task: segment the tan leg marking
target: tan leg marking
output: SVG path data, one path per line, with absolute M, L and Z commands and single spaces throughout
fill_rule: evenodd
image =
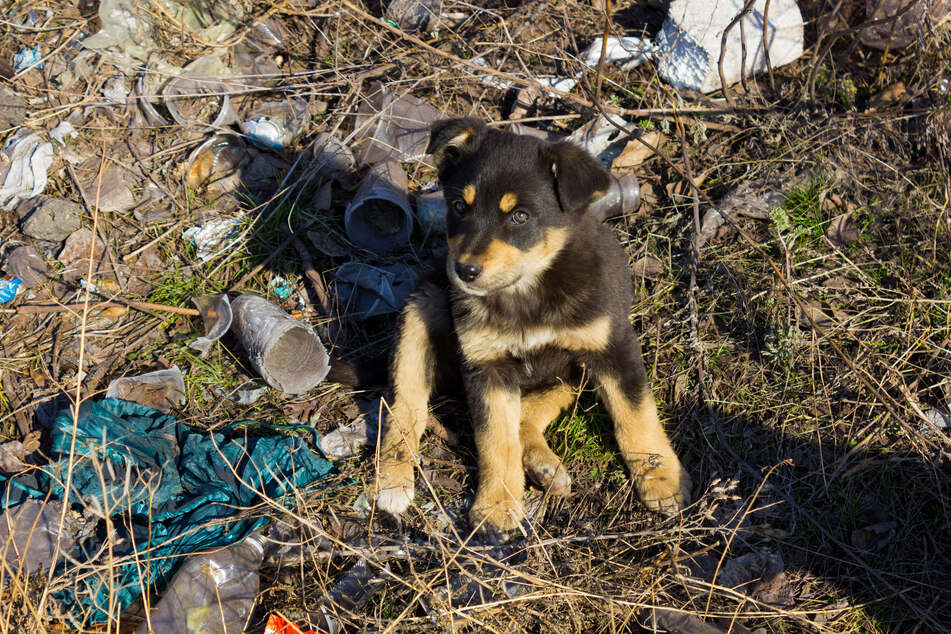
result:
M 689 476 L 680 463 L 658 417 L 655 402 L 647 387 L 643 393 L 629 396 L 623 392 L 617 379 L 613 377 L 601 377 L 602 396 L 614 420 L 616 440 L 633 478 L 641 500 L 648 508 L 672 515 L 689 502 L 692 484 Z
M 475 437 L 478 454 L 479 482 L 478 490 L 469 516 L 473 526 L 504 532 L 517 528 L 523 518 L 522 499 L 524 491 L 524 475 L 521 458 L 521 445 L 519 436 L 520 401 L 519 392 L 504 388 L 490 387 L 483 396 L 485 420 L 476 424 Z
M 380 509 L 395 514 L 404 512 L 412 502 L 414 495 L 414 479 L 413 470 L 421 436 L 425 429 L 428 418 L 428 403 L 431 391 L 431 368 L 434 361 L 433 345 L 419 305 L 411 302 L 405 307 L 393 367 L 394 404 L 387 414 L 381 445 L 377 485 L 377 504 Z
M 550 423 L 572 405 L 576 398 L 576 392 L 567 384 L 561 383 L 552 388 L 523 396 L 521 403 L 520 437 L 522 446 L 522 462 L 525 472 L 535 484 L 555 496 L 566 496 L 570 494 L 571 479 L 560 459 L 550 448 L 544 436 L 544 431 Z

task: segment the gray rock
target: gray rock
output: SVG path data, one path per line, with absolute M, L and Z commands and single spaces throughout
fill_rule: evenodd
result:
M 99 210 L 103 212 L 111 212 L 115 211 L 122 212 L 127 211 L 135 206 L 135 200 L 131 190 L 135 185 L 135 179 L 127 170 L 116 167 L 110 167 L 103 172 L 101 184 L 97 188 L 97 184 L 94 180 L 85 187 L 83 192 L 87 204 L 91 207 L 98 203 Z
M 0 86 L 0 129 L 10 128 L 20 125 L 25 121 L 26 115 L 26 110 L 23 98 L 10 88 L 5 86 Z
M 64 199 L 43 196 L 24 201 L 17 207 L 17 213 L 21 220 L 20 228 L 23 233 L 34 238 L 59 242 L 78 229 L 81 223 L 81 205 Z

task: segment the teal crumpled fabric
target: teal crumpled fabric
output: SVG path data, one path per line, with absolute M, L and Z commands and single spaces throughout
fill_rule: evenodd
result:
M 80 623 L 97 623 L 118 615 L 146 590 L 161 590 L 188 554 L 220 548 L 238 542 L 268 522 L 268 517 L 248 510 L 268 498 L 290 508 L 296 503 L 293 493 L 327 476 L 333 468 L 330 462 L 311 451 L 302 438 L 283 435 L 252 436 L 235 428 L 254 421 L 234 424 L 227 434 L 193 431 L 173 417 L 133 402 L 110 398 L 82 403 L 77 424 L 69 500 L 113 518 L 112 527 L 119 534 L 112 552 L 111 577 L 108 553 L 100 553 L 106 531 L 100 530 L 69 553 L 74 563 L 62 563 L 56 573 L 70 579 L 70 572 L 82 564 L 83 574 L 74 575 L 70 586 L 54 595 Z M 7 479 L 0 475 L 0 487 L 6 484 L 0 510 L 30 498 L 66 499 L 65 488 L 73 427 L 72 413 L 63 410 L 56 418 L 52 435 L 54 461 L 27 474 Z M 89 575 L 90 564 L 101 564 L 101 573 Z

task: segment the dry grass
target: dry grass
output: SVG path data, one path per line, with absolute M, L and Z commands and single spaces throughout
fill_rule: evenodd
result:
M 696 615 L 727 630 L 854 632 L 942 631 L 951 620 L 951 524 L 948 432 L 931 429 L 923 412 L 950 407 L 951 345 L 951 120 L 949 98 L 937 85 L 951 67 L 951 36 L 946 28 L 886 58 L 842 35 L 827 50 L 834 6 L 860 25 L 865 4 L 822 2 L 805 7 L 807 52 L 801 60 L 766 77 L 730 88 L 733 112 L 720 96 L 680 95 L 661 82 L 650 64 L 625 72 L 588 73 L 570 98 L 543 100 L 527 116 L 556 133 L 569 131 L 604 108 L 627 110 L 633 128 L 664 131 L 664 152 L 636 168 L 646 199 L 636 215 L 611 220 L 633 261 L 650 254 L 664 270 L 652 279 L 636 278 L 634 316 L 658 401 L 697 487 L 698 501 L 681 518 L 665 521 L 641 509 L 610 444 L 605 412 L 588 395 L 548 435 L 568 460 L 576 491 L 568 501 L 540 500 L 528 533 L 505 547 L 485 548 L 468 539 L 465 511 L 474 485 L 474 456 L 464 411 L 448 403 L 437 414 L 462 437 L 453 447 L 431 434 L 423 444 L 424 475 L 416 505 L 401 524 L 353 509 L 355 500 L 372 482 L 373 454 L 340 462 L 340 472 L 353 480 L 326 495 L 302 497 L 296 511 L 282 514 L 289 527 L 281 560 L 264 570 L 260 596 L 247 631 L 260 632 L 268 612 L 302 621 L 326 609 L 353 630 L 611 632 L 651 628 L 652 608 L 665 608 L 660 623 Z M 225 290 L 268 293 L 268 280 L 280 274 L 305 287 L 296 252 L 289 248 L 254 275 L 247 275 L 286 239 L 280 228 L 310 226 L 345 242 L 341 212 L 352 192 L 335 187 L 331 211 L 313 206 L 319 178 L 305 155 L 319 130 L 347 138 L 368 79 L 384 80 L 451 113 L 503 120 L 510 95 L 474 80 L 465 62 L 484 55 L 499 73 L 566 74 L 580 68 L 573 54 L 603 32 L 604 16 L 586 3 L 443 3 L 466 20 L 421 41 L 380 23 L 378 7 L 334 0 L 321 3 L 247 4 L 247 16 L 274 16 L 288 30 L 278 87 L 311 102 L 310 127 L 282 157 L 288 171 L 280 187 L 258 198 L 212 198 L 184 187 L 181 166 L 202 135 L 140 125 L 125 108 L 94 109 L 70 146 L 94 165 L 129 164 L 170 193 L 168 216 L 146 223 L 127 213 L 88 213 L 83 226 L 95 225 L 109 254 L 88 279 L 120 278 L 112 295 L 186 307 L 194 295 Z M 188 400 L 180 415 L 187 423 L 214 429 L 237 419 L 314 422 L 322 433 L 351 418 L 364 397 L 328 384 L 297 400 L 271 395 L 248 408 L 217 395 L 254 375 L 232 340 L 201 360 L 183 345 L 201 330 L 200 320 L 136 311 L 107 315 L 33 314 L 4 308 L 0 346 L 0 430 L 12 440 L 39 426 L 32 412 L 55 399 L 96 398 L 113 377 L 178 364 L 187 374 Z M 0 26 L 0 60 L 35 42 L 50 51 L 99 27 L 68 3 L 12 6 Z M 29 126 L 45 130 L 79 107 L 101 104 L 108 67 L 67 88 L 56 82 L 56 61 L 13 80 L 15 89 L 29 99 Z M 5 585 L 0 632 L 50 630 L 62 622 L 40 579 Z M 696 253 L 693 248 L 700 218 L 713 202 L 745 183 L 756 192 L 783 192 L 783 209 L 755 217 L 738 214 Z M 203 264 L 180 238 L 182 229 L 237 206 L 250 210 L 242 244 Z M 792 601 L 780 608 L 763 587 L 733 589 L 720 582 L 733 560 L 749 553 L 780 554 L 785 576 L 777 582 Z M 392 321 L 342 323 L 347 354 L 374 358 L 389 347 Z M 160 19 L 160 44 L 168 62 L 181 64 L 213 49 Z M 150 245 L 156 247 L 166 267 L 136 291 L 128 286 L 130 255 Z M 46 192 L 81 201 L 77 183 L 89 174 L 57 157 Z M 344 600 L 333 588 L 359 560 L 373 572 L 365 602 Z M 57 282 L 13 306 L 83 300 L 77 287 Z M 660 11 L 618 1 L 614 29 L 663 19 Z M 849 209 L 861 236 L 840 246 L 825 237 L 831 218 Z M 436 250 L 432 243 L 387 258 L 427 266 Z M 907 89 L 899 100 L 870 107 L 876 94 L 900 81 Z M 19 238 L 14 215 L 4 211 L 0 244 Z M 302 314 L 327 336 L 328 320 L 317 315 L 306 296 Z M 14 27 L 32 7 L 44 26 L 32 31 Z M 423 186 L 434 177 L 425 167 L 412 167 L 411 183 Z M 315 252 L 317 270 L 327 275 L 340 263 Z M 885 526 L 882 540 L 867 539 L 869 526 Z M 695 191 L 684 180 L 702 174 Z

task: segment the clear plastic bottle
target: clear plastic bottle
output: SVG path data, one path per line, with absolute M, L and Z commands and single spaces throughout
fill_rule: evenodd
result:
M 243 632 L 258 592 L 260 582 L 259 573 L 264 553 L 264 538 L 254 533 L 242 542 L 212 553 L 190 557 L 174 576 L 166 591 L 147 619 L 136 630 L 136 634 L 234 634 Z

